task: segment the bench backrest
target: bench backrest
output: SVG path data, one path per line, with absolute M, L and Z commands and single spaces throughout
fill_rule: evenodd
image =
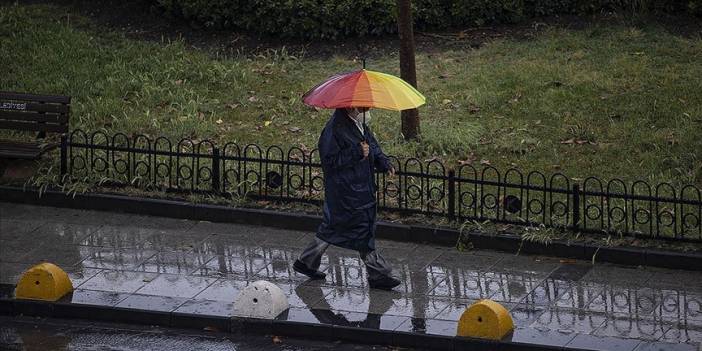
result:
M 67 133 L 70 110 L 70 102 L 71 98 L 67 96 L 43 95 L 21 93 L 5 92 L 0 91 L 0 129 L 7 129 L 39 132 L 42 138 L 46 132 L 63 133 Z

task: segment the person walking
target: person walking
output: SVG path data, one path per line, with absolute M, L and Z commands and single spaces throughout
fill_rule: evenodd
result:
M 325 199 L 323 209 L 323 220 L 314 239 L 293 264 L 294 270 L 313 279 L 325 279 L 325 273 L 319 271 L 322 256 L 330 244 L 358 252 L 367 269 L 369 286 L 373 288 L 390 290 L 399 285 L 400 281 L 392 276 L 392 268 L 377 251 L 375 245 L 376 215 L 377 214 L 375 172 L 385 172 L 392 177 L 395 171 L 388 158 L 383 152 L 373 134 L 366 124 L 370 119 L 369 107 L 336 108 L 322 132 L 318 144 L 324 177 Z

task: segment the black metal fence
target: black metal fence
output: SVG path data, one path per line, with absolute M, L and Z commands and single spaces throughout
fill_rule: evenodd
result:
M 548 176 L 536 171 L 525 173 L 513 168 L 503 172 L 491 166 L 477 168 L 467 164 L 449 168 L 438 160 L 399 159 L 391 157 L 398 176 L 390 178 L 383 174 L 376 174 L 379 208 L 386 210 L 442 216 L 459 221 L 472 220 L 525 225 L 569 228 L 583 232 L 628 235 L 689 241 L 702 241 L 702 196 L 699 188 L 690 185 L 677 189 L 668 182 L 653 186 L 641 180 L 630 184 L 617 179 L 606 181 L 592 177 L 578 183 L 559 173 Z M 245 196 L 270 200 L 321 203 L 323 196 L 323 177 L 318 151 L 294 147 L 287 149 L 230 143 L 219 147 L 212 142 L 183 139 L 175 143 L 163 137 L 154 139 L 141 135 L 130 136 L 119 133 L 111 136 L 101 132 L 88 133 L 75 129 L 69 136 L 62 139 L 61 172 L 76 177 L 99 179 L 115 184 L 130 184 L 139 188 Z

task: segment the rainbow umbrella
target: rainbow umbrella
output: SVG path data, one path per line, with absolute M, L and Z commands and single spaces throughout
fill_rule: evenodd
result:
M 379 108 L 397 111 L 416 108 L 425 103 L 425 97 L 407 82 L 395 76 L 379 72 L 363 69 L 361 70 L 334 75 L 313 88 L 303 95 L 303 102 L 308 105 L 324 108 L 336 108 L 359 107 Z

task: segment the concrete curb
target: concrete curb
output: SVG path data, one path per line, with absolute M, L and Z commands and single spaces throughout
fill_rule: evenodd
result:
M 475 350 L 525 351 L 548 350 L 568 350 L 577 351 L 585 349 L 552 346 L 504 341 L 496 341 L 449 336 L 343 326 L 288 321 L 216 316 L 119 308 L 105 306 L 9 299 L 0 299 L 0 315 L 89 320 L 105 322 L 150 325 L 165 327 L 206 330 L 248 335 L 274 335 L 288 337 L 311 338 L 317 340 L 338 340 L 356 343 L 402 347 L 420 347 L 424 349 L 447 350 L 460 350 L 464 349 Z
M 0 201 L 67 208 L 120 212 L 196 220 L 266 226 L 294 230 L 315 231 L 321 220 L 319 216 L 259 209 L 237 208 L 217 205 L 197 204 L 181 201 L 154 199 L 108 194 L 78 194 L 73 197 L 61 192 L 52 190 L 42 193 L 41 198 L 37 189 L 25 189 L 14 187 L 0 186 Z M 594 255 L 596 262 L 604 262 L 636 266 L 640 265 L 685 270 L 702 271 L 702 252 L 686 253 L 643 248 L 602 247 L 578 243 L 570 243 L 562 241 L 554 241 L 548 244 L 523 241 L 516 235 L 498 234 L 491 235 L 483 233 L 471 232 L 467 234 L 474 248 L 535 255 L 541 255 L 586 260 L 592 260 Z M 386 222 L 378 222 L 377 238 L 405 242 L 424 243 L 443 246 L 455 246 L 460 236 L 460 231 L 448 228 L 398 224 Z

